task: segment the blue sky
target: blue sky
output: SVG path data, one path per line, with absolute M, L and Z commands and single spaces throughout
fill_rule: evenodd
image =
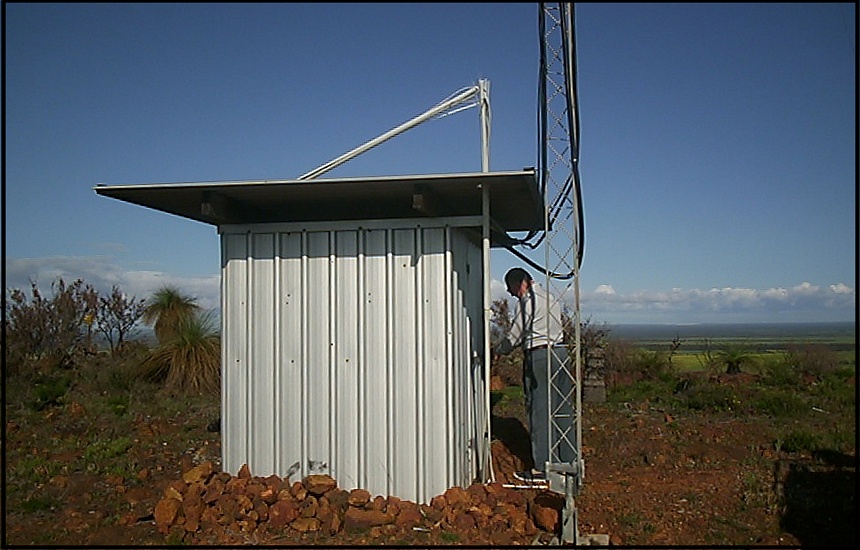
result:
M 26 288 L 31 278 L 47 289 L 54 277 L 80 278 L 104 290 L 113 285 L 142 298 L 164 284 L 174 284 L 209 308 L 218 305 L 219 241 L 215 227 L 95 195 L 93 185 L 107 184 L 295 178 L 421 113 L 481 78 L 490 80 L 492 113 L 491 170 L 517 170 L 537 163 L 538 6 L 530 3 L 372 4 L 5 4 L 4 275 L 6 288 Z M 582 4 L 575 6 L 581 136 L 580 163 L 585 224 L 585 251 L 580 280 L 583 316 L 602 323 L 854 321 L 856 310 L 856 4 Z M 333 177 L 481 171 L 478 111 L 473 109 L 417 127 L 323 176 Z M 520 261 L 504 250 L 493 251 L 492 268 L 496 279 Z

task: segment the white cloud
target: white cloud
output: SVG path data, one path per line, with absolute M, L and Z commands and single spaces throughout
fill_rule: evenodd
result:
M 805 281 L 793 287 L 758 289 L 732 287 L 712 288 L 707 290 L 674 288 L 667 291 L 652 291 L 644 290 L 628 293 L 618 293 L 611 284 L 601 284 L 592 291 L 581 291 L 580 298 L 583 317 L 599 322 L 616 323 L 701 323 L 854 321 L 856 312 L 855 288 L 841 282 L 821 287 Z M 28 290 L 31 277 L 44 292 L 58 276 L 68 282 L 80 278 L 101 292 L 108 292 L 115 284 L 127 295 L 146 298 L 163 285 L 173 285 L 188 295 L 197 298 L 199 306 L 207 310 L 217 310 L 220 305 L 220 274 L 195 277 L 184 277 L 158 271 L 125 269 L 108 256 L 78 257 L 61 257 L 6 259 L 4 263 L 5 287 Z M 491 283 L 491 296 L 493 300 L 509 298 L 503 282 L 493 279 Z
M 849 294 L 854 295 L 854 289 L 842 283 L 839 283 L 834 285 L 830 285 L 830 290 L 835 294 Z
M 581 302 L 584 316 L 611 323 L 623 323 L 754 322 L 804 322 L 849 321 L 854 320 L 856 311 L 855 290 L 842 282 L 824 287 L 803 282 L 794 287 L 759 289 L 727 287 L 704 290 L 675 288 L 669 291 L 639 291 L 627 294 L 606 291 L 611 285 L 600 285 L 595 291 L 581 293 Z
M 42 292 L 48 292 L 53 282 L 61 277 L 67 284 L 77 279 L 81 279 L 101 293 L 108 293 L 115 284 L 126 295 L 146 299 L 162 286 L 174 286 L 185 295 L 196 298 L 198 304 L 205 310 L 214 310 L 220 308 L 220 274 L 196 277 L 181 277 L 157 271 L 127 270 L 115 263 L 111 258 L 102 256 L 81 257 L 58 256 L 41 258 L 5 259 L 4 264 L 5 287 L 22 289 L 29 292 L 30 280 L 35 281 Z

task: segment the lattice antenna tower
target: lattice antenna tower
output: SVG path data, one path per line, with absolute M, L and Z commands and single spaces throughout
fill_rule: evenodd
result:
M 584 475 L 581 439 L 581 382 L 582 378 L 581 317 L 579 286 L 579 268 L 582 260 L 584 232 L 578 164 L 579 158 L 579 121 L 577 92 L 574 6 L 570 3 L 541 3 L 539 18 L 541 42 L 539 95 L 539 175 L 545 203 L 545 233 L 527 245 L 534 247 L 542 244 L 545 282 L 551 300 L 558 300 L 562 307 L 562 325 L 567 337 L 568 347 L 551 349 L 561 367 L 550 374 L 549 420 L 550 456 L 547 471 L 551 490 L 565 494 L 566 499 L 562 522 L 562 538 L 569 543 L 578 539 L 576 513 L 573 497 L 579 493 Z

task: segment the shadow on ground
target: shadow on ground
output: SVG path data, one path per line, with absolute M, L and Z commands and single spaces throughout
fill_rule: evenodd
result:
M 528 432 L 519 419 L 500 417 L 492 415 L 491 420 L 492 437 L 501 441 L 511 454 L 523 464 L 523 469 L 531 469 L 534 465 L 531 453 L 531 449 L 530 440 Z
M 777 464 L 777 483 L 782 482 L 783 514 L 780 525 L 783 530 L 794 535 L 805 546 L 845 546 L 856 547 L 857 540 L 856 503 L 856 457 L 832 451 L 816 452 L 812 460 L 789 460 Z

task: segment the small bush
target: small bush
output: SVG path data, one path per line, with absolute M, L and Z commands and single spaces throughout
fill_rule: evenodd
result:
M 823 345 L 817 344 L 805 344 L 801 345 L 792 345 L 787 347 L 787 359 L 789 363 L 795 366 L 803 372 L 817 376 L 821 376 L 833 372 L 837 367 L 839 363 L 838 355 L 835 352 Z
M 735 389 L 730 386 L 715 385 L 706 383 L 695 384 L 682 394 L 681 403 L 689 409 L 701 411 L 727 411 L 735 409 L 740 404 L 740 400 Z
M 764 363 L 761 368 L 762 373 L 761 382 L 766 385 L 771 386 L 796 386 L 800 381 L 800 372 L 793 366 L 791 361 L 787 360 L 783 358 L 769 360 Z
M 644 379 L 651 380 L 655 380 L 672 373 L 672 366 L 669 358 L 669 354 L 663 351 L 652 351 L 640 349 L 637 354 L 635 364 Z
M 659 380 L 642 380 L 631 384 L 617 385 L 607 391 L 607 401 L 617 403 L 664 402 L 672 401 L 674 382 Z
M 773 389 L 769 390 L 763 389 L 752 398 L 751 407 L 759 413 L 767 414 L 776 418 L 794 418 L 799 417 L 807 413 L 809 408 L 806 402 L 796 391 Z
M 806 431 L 794 431 L 786 435 L 782 440 L 777 442 L 777 446 L 782 450 L 786 452 L 811 452 L 820 449 L 822 444 L 822 438 L 817 434 Z
M 4 350 L 8 365 L 14 369 L 11 373 L 37 365 L 43 357 L 54 356 L 59 366 L 69 366 L 73 356 L 89 347 L 91 334 L 86 321 L 94 315 L 98 297 L 94 289 L 79 279 L 68 285 L 60 277 L 51 286 L 52 293 L 50 297 L 43 296 L 36 282 L 31 282 L 30 295 L 19 289 L 7 289 L 8 300 L 4 302 L 4 329 L 7 346 Z
M 88 461 L 100 462 L 123 455 L 132 445 L 130 437 L 122 436 L 112 440 L 98 440 L 88 446 L 84 454 L 84 459 Z
M 607 389 L 614 386 L 632 383 L 643 380 L 657 380 L 664 376 L 671 376 L 675 373 L 670 360 L 670 355 L 664 351 L 651 351 L 634 347 L 631 342 L 623 340 L 610 340 L 607 344 L 604 358 L 605 378 Z
M 21 505 L 22 510 L 27 513 L 33 513 L 52 509 L 59 504 L 58 502 L 50 498 L 38 497 L 33 497 L 22 502 Z
M 127 413 L 129 405 L 129 398 L 126 396 L 114 396 L 108 399 L 108 404 L 110 408 L 115 415 L 119 417 L 123 416 Z
M 56 406 L 60 404 L 60 399 L 68 392 L 72 382 L 71 377 L 54 374 L 40 376 L 37 380 L 34 386 L 35 397 L 32 403 L 31 408 L 36 411 L 40 411 L 52 406 Z

